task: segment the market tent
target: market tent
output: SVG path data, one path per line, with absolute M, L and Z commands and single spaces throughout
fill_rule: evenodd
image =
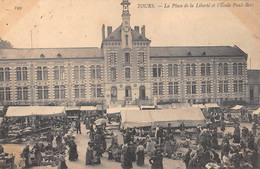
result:
M 202 104 L 193 104 L 192 107 L 200 108 L 201 109 L 205 109 L 205 106 Z
M 164 105 L 157 105 L 158 109 L 164 109 L 162 110 L 167 109 L 172 109 L 172 105 L 170 104 L 166 104 Z
M 80 110 L 80 107 L 65 107 L 65 110 L 68 111 L 76 111 Z
M 190 103 L 172 103 L 172 108 L 174 109 L 178 109 L 191 107 Z
M 127 106 L 125 107 L 114 107 L 107 109 L 107 115 L 118 114 L 120 114 L 121 111 L 126 110 L 139 110 L 141 109 L 137 106 Z
M 212 108 L 219 108 L 218 104 L 216 103 L 206 103 L 205 106 L 207 109 Z
M 206 126 L 206 121 L 204 116 L 200 108 L 189 107 L 189 108 L 176 109 L 162 110 L 150 111 L 150 112 L 154 125 L 159 124 L 160 126 L 167 127 L 168 125 L 168 123 L 170 123 L 172 127 L 179 127 L 182 122 L 184 122 L 185 126 L 188 127 L 193 127 L 197 126 L 198 122 L 201 126 Z
M 80 109 L 82 111 L 93 111 L 97 109 L 96 106 L 81 106 Z
M 232 108 L 230 109 L 233 110 L 239 110 L 243 108 L 245 108 L 241 105 L 237 105 Z
M 123 128 L 130 127 L 128 128 L 138 127 L 142 127 L 151 126 L 152 124 L 152 119 L 150 114 L 150 110 L 124 110 L 120 112 L 121 116 L 121 124 Z
M 253 111 L 253 115 L 259 115 L 260 113 L 260 106 L 257 110 Z
M 63 106 L 9 106 L 7 110 L 6 117 L 18 117 L 35 116 L 64 116 L 65 114 L 65 107 Z
M 140 110 L 154 110 L 155 108 L 154 104 L 153 106 L 146 106 L 142 105 L 141 107 L 140 105 Z

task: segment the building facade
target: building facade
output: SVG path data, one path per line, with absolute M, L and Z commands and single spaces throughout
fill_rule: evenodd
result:
M 145 27 L 134 26 L 133 30 L 130 24 L 129 0 L 124 0 L 121 4 L 123 8 L 121 25 L 113 31 L 111 26 L 102 25 L 102 39 L 101 48 L 70 48 L 6 49 L 0 49 L 0 105 L 44 105 L 53 103 L 61 105 L 74 105 L 81 102 L 87 102 L 104 101 L 108 104 L 149 104 L 157 102 L 188 102 L 192 103 L 205 102 L 217 102 L 221 103 L 227 100 L 247 100 L 248 96 L 245 85 L 247 82 L 247 54 L 237 47 L 223 46 L 163 47 L 154 47 L 150 46 L 151 41 L 145 37 Z
M 254 104 L 259 105 L 260 103 L 260 70 L 248 70 L 248 83 L 246 84 L 248 93 L 249 93 L 249 102 L 250 104 Z

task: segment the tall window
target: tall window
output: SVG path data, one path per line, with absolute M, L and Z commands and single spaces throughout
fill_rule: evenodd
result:
M 206 72 L 206 68 L 204 63 L 202 63 L 201 66 L 201 76 L 205 76 L 206 75 L 205 70 Z
M 163 74 L 162 69 L 162 64 L 156 65 L 155 63 L 153 66 L 153 77 L 162 77 L 162 72 Z
M 207 93 L 211 93 L 211 82 L 209 81 L 207 81 Z
M 116 80 L 116 69 L 115 68 L 111 68 L 111 78 L 112 80 Z
M 128 46 L 128 35 L 125 35 L 126 42 L 126 46 Z
M 201 86 L 201 93 L 206 93 L 206 82 L 204 81 L 202 81 Z
M 101 79 L 101 66 L 100 65 L 96 65 L 95 67 L 95 65 L 91 65 L 90 70 L 91 68 L 90 72 L 91 70 L 91 78 L 94 79 Z
M 186 64 L 186 76 L 190 76 L 190 64 Z
M 226 63 L 224 63 L 224 75 L 228 75 L 228 64 Z
M 65 78 L 65 67 L 63 66 L 54 66 L 54 80 L 64 80 Z
M 48 80 L 48 68 L 45 66 L 41 67 L 37 67 L 37 80 Z
M 168 85 L 168 94 L 171 95 L 173 94 L 173 82 L 169 82 Z
M 227 93 L 228 91 L 228 81 L 219 81 L 219 93 Z
M 192 82 L 192 94 L 196 94 L 196 82 Z
M 47 86 L 38 86 L 37 89 L 37 99 L 40 100 L 45 99 L 49 99 L 49 87 Z
M 145 53 L 143 52 L 138 52 L 139 63 L 144 63 L 145 61 Z
M 75 98 L 85 98 L 85 85 L 76 85 L 74 86 Z
M 0 81 L 10 81 L 10 68 L 9 67 L 5 67 L 5 68 L 0 67 Z
M 210 74 L 210 70 L 211 68 L 209 63 L 207 63 L 206 66 L 206 75 L 209 76 L 210 76 L 211 72 Z
M 237 63 L 233 63 L 233 75 L 237 75 Z
M 83 66 L 74 66 L 74 79 L 76 80 L 81 79 L 85 79 L 85 67 Z
M 239 92 L 243 92 L 243 80 L 239 80 L 238 89 Z
M 178 65 L 176 64 L 174 64 L 173 71 L 174 76 L 177 77 L 178 75 Z
M 102 88 L 101 84 L 91 84 L 91 93 L 92 97 L 96 98 L 97 97 L 102 97 Z
M 187 94 L 191 94 L 191 82 L 186 82 L 186 92 Z
M 19 81 L 26 81 L 28 78 L 28 74 L 27 67 L 17 67 L 16 70 L 16 80 Z
M 55 99 L 65 99 L 66 97 L 66 92 L 65 91 L 66 89 L 64 85 L 60 85 L 62 86 L 54 86 L 54 95 Z
M 178 94 L 179 92 L 178 82 L 174 82 L 174 94 Z
M 191 64 L 191 74 L 192 76 L 196 76 L 196 65 L 195 64 Z
M 221 75 L 219 76 L 223 75 L 223 64 L 221 63 L 219 63 L 218 68 L 218 75 Z
M 128 79 L 130 78 L 130 68 L 125 68 L 125 78 Z
M 163 83 L 161 82 L 159 83 L 153 83 L 153 95 L 159 95 L 157 94 L 162 95 L 163 95 Z
M 139 67 L 139 74 L 140 80 L 143 80 L 145 77 L 145 72 L 144 67 Z
M 17 87 L 17 100 L 22 100 L 27 101 L 28 99 L 28 87 Z
M 130 64 L 130 53 L 125 53 L 125 64 L 128 65 Z
M 114 85 L 112 88 L 111 86 L 111 98 L 113 99 L 117 98 L 117 89 Z
M 173 75 L 173 69 L 172 64 L 168 64 L 168 77 L 172 77 Z
M 233 82 L 233 92 L 238 92 L 238 82 L 239 81 L 235 80 Z
M 239 63 L 238 66 L 238 75 L 242 75 L 243 66 L 242 63 Z
M 0 102 L 6 101 L 10 101 L 11 99 L 11 91 L 10 87 L 4 87 L 6 88 L 2 87 L 0 89 Z
M 129 86 L 128 85 L 125 89 L 125 97 L 128 98 L 132 97 L 131 94 L 131 87 Z
M 109 55 L 110 59 L 110 63 L 116 63 L 116 53 L 110 53 Z

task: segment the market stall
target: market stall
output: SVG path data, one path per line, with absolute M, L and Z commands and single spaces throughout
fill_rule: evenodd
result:
M 214 113 L 220 113 L 221 109 L 220 111 L 220 108 L 217 103 L 206 103 L 205 106 L 207 115 L 208 114 L 209 114 L 213 112 Z
M 136 127 L 143 127 L 152 126 L 153 121 L 152 120 L 150 113 L 150 110 L 124 110 L 120 112 L 121 116 L 121 125 L 123 128 L 127 128 L 127 127 L 131 128 Z
M 80 107 L 67 107 L 65 108 L 67 117 L 68 118 L 72 120 L 74 120 L 80 117 L 81 117 L 81 112 Z

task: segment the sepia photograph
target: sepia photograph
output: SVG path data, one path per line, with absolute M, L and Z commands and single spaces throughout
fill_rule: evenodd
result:
M 0 169 L 132 169 L 260 169 L 260 0 L 254 0 L 45 0 L 0 0 Z

